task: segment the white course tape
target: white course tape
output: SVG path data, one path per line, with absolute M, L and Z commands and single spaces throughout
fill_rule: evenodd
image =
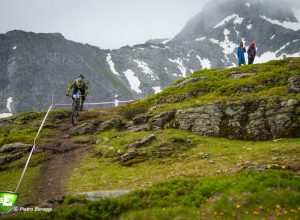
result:
M 33 146 L 27 160 L 21 176 L 17 185 L 15 192 L 17 192 L 21 183 L 23 178 L 26 171 L 31 158 L 34 150 L 36 146 L 36 141 L 42 129 L 47 118 L 49 113 L 53 107 L 54 106 L 70 105 L 72 104 L 54 104 L 52 103 L 47 112 L 41 124 L 34 140 Z M 107 104 L 112 104 L 116 102 L 102 102 L 100 103 L 85 103 L 85 105 L 90 105 Z M 130 100 L 126 101 L 119 101 L 119 103 L 123 103 L 135 101 L 136 100 Z
M 100 102 L 98 103 L 84 103 L 84 105 L 101 105 L 110 104 L 114 104 L 117 102 Z M 118 103 L 126 103 L 135 101 L 137 100 L 129 100 L 125 101 L 118 101 Z M 56 106 L 70 106 L 73 104 L 53 104 Z
M 15 192 L 17 192 L 19 187 L 21 183 L 28 166 L 30 160 L 36 145 L 36 141 L 40 133 L 40 132 L 42 129 L 47 118 L 49 113 L 51 110 L 53 106 L 53 103 L 49 108 L 41 124 L 36 136 L 34 140 L 34 143 L 28 158 L 24 168 L 20 179 L 16 188 Z

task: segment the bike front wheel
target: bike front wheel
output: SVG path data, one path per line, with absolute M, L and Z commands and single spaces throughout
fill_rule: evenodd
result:
M 73 125 L 77 125 L 78 115 L 78 111 L 77 110 L 73 110 L 72 113 L 72 123 Z

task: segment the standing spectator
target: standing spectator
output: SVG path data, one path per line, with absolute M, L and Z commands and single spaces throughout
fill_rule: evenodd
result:
M 242 64 L 246 64 L 245 59 L 244 52 L 245 54 L 246 50 L 244 46 L 242 41 L 241 40 L 240 45 L 237 49 L 237 51 L 238 65 L 241 66 Z
M 248 62 L 249 66 L 251 64 L 253 64 L 256 54 L 255 42 L 254 44 L 253 40 L 250 45 L 250 46 L 247 51 L 248 57 Z

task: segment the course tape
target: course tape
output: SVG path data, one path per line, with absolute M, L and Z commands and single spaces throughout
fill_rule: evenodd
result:
M 72 104 L 54 104 L 52 103 L 47 112 L 41 124 L 34 140 L 33 146 L 27 160 L 21 176 L 17 185 L 15 192 L 17 192 L 22 181 L 25 173 L 26 171 L 31 158 L 36 146 L 36 141 L 42 129 L 47 118 L 49 113 L 53 107 L 54 106 L 70 105 Z M 85 103 L 85 105 L 91 105 L 108 104 L 113 104 L 116 102 L 102 102 L 100 103 Z M 130 100 L 126 101 L 118 101 L 118 103 L 123 103 L 135 101 L 136 100 Z
M 137 100 L 126 100 L 128 101 L 123 101 L 111 102 L 107 102 L 91 103 L 84 103 L 84 105 L 102 105 L 109 104 L 122 103 L 126 103 L 135 101 Z M 56 106 L 70 106 L 73 104 L 53 104 Z
M 24 168 L 20 179 L 16 188 L 15 192 L 17 192 L 21 183 L 28 166 L 30 160 L 36 145 L 36 141 L 42 129 L 47 118 L 49 113 L 51 110 L 53 106 L 53 103 L 49 108 L 40 126 L 36 136 L 34 140 L 34 143 L 28 158 L 27 160 Z

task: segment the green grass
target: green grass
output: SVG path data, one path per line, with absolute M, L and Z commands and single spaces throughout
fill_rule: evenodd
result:
M 32 166 L 28 167 L 28 168 L 20 186 L 19 189 L 18 193 L 20 194 L 20 197 L 16 205 L 22 205 L 36 202 L 32 200 L 34 194 L 36 190 L 38 179 L 39 176 L 41 171 L 42 165 L 35 165 L 37 166 Z M 0 171 L 0 191 L 10 191 L 14 192 L 17 186 L 19 180 L 21 176 L 23 169 L 23 167 L 19 167 L 12 168 L 8 170 L 2 171 Z
M 300 217 L 300 185 L 299 181 L 300 159 L 300 138 L 294 138 L 260 142 L 235 140 L 213 137 L 205 137 L 175 129 L 170 129 L 141 132 L 129 132 L 113 129 L 90 135 L 71 137 L 75 143 L 93 143 L 91 150 L 78 164 L 66 185 L 66 193 L 70 195 L 80 192 L 127 189 L 135 190 L 128 195 L 113 199 L 105 199 L 94 202 L 88 202 L 81 198 L 70 197 L 65 203 L 48 215 L 35 213 L 20 215 L 21 219 L 62 219 L 205 219 L 266 219 L 274 217 L 278 219 L 295 219 Z M 121 119 L 125 121 L 145 112 L 154 115 L 170 109 L 184 109 L 203 105 L 210 102 L 247 99 L 252 100 L 267 99 L 276 97 L 285 98 L 294 98 L 300 101 L 300 95 L 287 93 L 287 81 L 290 76 L 300 74 L 300 58 L 294 58 L 253 65 L 227 69 L 214 69 L 197 71 L 189 77 L 207 76 L 206 80 L 196 82 L 177 88 L 176 85 L 187 78 L 180 79 L 160 93 L 124 106 L 107 110 L 92 110 L 81 114 L 80 121 L 91 123 L 97 126 L 104 121 L 112 119 Z M 0 144 L 15 142 L 31 143 L 44 114 L 28 112 L 14 117 L 15 123 L 0 129 Z M 47 154 L 35 155 L 21 187 L 23 202 L 29 202 L 41 168 L 48 156 Z M 26 158 L 23 158 L 4 167 L 1 173 L 0 190 L 14 190 Z M 136 148 L 140 157 L 125 164 L 120 162 L 120 156 L 124 154 L 131 143 L 146 137 L 155 133 L 156 140 L 143 147 Z M 58 124 L 69 117 L 70 112 L 58 110 L 50 114 L 49 124 Z M 252 77 L 230 80 L 229 76 L 238 73 L 258 73 Z M 239 93 L 242 87 L 251 87 L 254 91 Z M 56 129 L 45 129 L 42 137 L 47 139 L 47 135 Z M 115 79 L 108 79 L 115 82 L 119 86 Z M 157 109 L 149 111 L 153 106 Z M 300 107 L 295 112 L 300 112 Z M 12 216 L 18 218 L 17 214 Z
M 120 108 L 120 112 L 128 118 L 132 118 L 138 114 L 145 112 L 152 107 L 158 104 L 164 104 L 163 108 L 159 108 L 152 113 L 158 113 L 170 109 L 182 109 L 206 104 L 206 103 L 214 101 L 232 99 L 230 100 L 250 99 L 269 98 L 280 97 L 295 98 L 299 100 L 299 95 L 293 94 L 289 94 L 286 87 L 288 78 L 294 75 L 299 75 L 300 63 L 300 58 L 290 58 L 285 60 L 272 61 L 262 64 L 250 65 L 235 68 L 225 69 L 217 69 L 201 70 L 194 73 L 188 77 L 180 79 L 170 86 L 168 87 L 158 94 L 150 96 L 147 99 L 135 102 Z M 175 86 L 188 78 L 198 77 L 199 76 L 206 76 L 207 79 L 185 85 L 178 88 Z M 256 75 L 250 77 L 238 79 L 229 79 L 229 76 L 238 73 L 256 73 Z M 238 93 L 242 87 L 252 87 L 254 91 Z M 186 97 L 187 94 L 193 94 L 193 95 Z
M 95 147 L 96 151 L 100 149 L 103 151 L 100 157 L 92 153 L 88 154 L 81 162 L 73 174 L 66 190 L 71 193 L 87 191 L 143 188 L 155 183 L 168 179 L 182 177 L 191 177 L 225 175 L 237 173 L 245 168 L 254 169 L 262 169 L 271 164 L 277 164 L 279 168 L 299 169 L 300 155 L 300 139 L 283 139 L 276 141 L 255 142 L 249 141 L 230 140 L 222 138 L 204 137 L 187 132 L 174 129 L 167 129 L 157 133 L 157 141 L 152 142 L 149 146 L 137 150 L 142 153 L 147 153 L 148 157 L 145 158 L 144 162 L 136 163 L 129 167 L 122 166 L 118 160 L 119 155 L 126 151 L 128 144 L 140 138 L 148 136 L 152 132 L 146 132 L 124 133 L 113 130 L 102 133 L 98 137 L 99 142 Z M 170 144 L 166 147 L 174 148 L 172 154 L 165 156 L 159 156 L 151 154 L 151 150 L 164 143 Z M 184 140 L 190 140 L 193 144 L 189 147 L 180 145 L 170 141 L 173 139 Z
M 95 202 L 91 202 L 84 200 L 70 199 L 63 206 L 59 207 L 49 214 L 42 217 L 45 219 L 142 219 L 176 219 L 182 217 L 179 219 L 258 219 L 276 217 L 276 219 L 282 219 L 295 218 L 299 217 L 300 189 L 299 175 L 286 171 L 269 171 L 261 172 L 251 171 L 232 176 L 221 177 L 181 178 L 155 184 L 145 189 L 134 191 L 127 195 L 113 199 L 102 199 Z M 25 216 L 16 214 L 9 217 L 8 219 L 17 219 Z M 32 219 L 42 218 L 38 214 L 30 214 Z

